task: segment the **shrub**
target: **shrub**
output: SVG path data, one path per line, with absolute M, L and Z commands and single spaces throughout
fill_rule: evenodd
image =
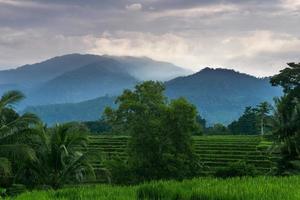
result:
M 115 159 L 113 160 L 107 161 L 106 165 L 110 173 L 111 177 L 111 182 L 114 184 L 132 184 L 136 182 L 136 179 L 131 168 L 128 163 L 120 159 Z
M 6 189 L 0 187 L 0 200 L 1 198 L 2 197 L 6 196 Z
M 238 162 L 232 163 L 227 166 L 229 167 L 221 168 L 216 171 L 215 175 L 216 177 L 225 178 L 236 177 L 249 176 L 253 176 L 257 174 L 258 174 L 254 166 L 246 163 L 245 161 L 240 161 Z
M 25 185 L 19 184 L 14 184 L 10 187 L 6 189 L 8 190 L 6 190 L 7 195 L 12 196 L 16 196 L 22 193 L 26 192 L 26 190 L 27 190 Z

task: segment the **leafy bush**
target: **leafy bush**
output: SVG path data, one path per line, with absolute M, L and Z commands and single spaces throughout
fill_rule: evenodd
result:
M 237 162 L 229 164 L 228 167 L 222 168 L 216 171 L 215 176 L 218 177 L 225 178 L 236 177 L 249 176 L 253 176 L 258 174 L 258 173 L 253 165 L 248 164 L 244 161 L 239 161 L 241 162 Z
M 133 172 L 131 168 L 128 163 L 120 159 L 115 159 L 107 162 L 106 165 L 111 175 L 111 182 L 114 184 L 132 184 L 136 182 Z
M 226 135 L 231 134 L 226 126 L 222 125 L 224 124 L 216 123 L 218 124 L 215 124 L 211 127 L 206 128 L 205 133 L 209 135 Z
M 16 196 L 22 193 L 26 192 L 26 190 L 27 190 L 25 185 L 19 184 L 14 184 L 10 187 L 6 189 L 8 190 L 6 190 L 7 195 L 12 196 Z
M 2 196 L 3 197 L 6 196 L 6 189 L 5 188 L 1 188 L 0 186 L 0 200 Z

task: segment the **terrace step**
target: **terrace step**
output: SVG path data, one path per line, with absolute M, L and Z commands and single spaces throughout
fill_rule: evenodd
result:
M 200 160 L 204 165 L 203 173 L 207 175 L 214 174 L 216 171 L 225 167 L 232 163 L 244 160 L 248 163 L 253 164 L 257 170 L 263 173 L 269 173 L 272 169 L 276 168 L 276 162 L 280 157 L 280 155 L 275 153 L 270 154 L 267 149 L 270 142 L 269 143 L 259 136 L 197 136 L 193 137 L 195 153 L 200 156 Z M 105 168 L 105 164 L 102 160 L 126 159 L 128 155 L 126 151 L 129 139 L 127 136 L 90 136 L 88 146 L 87 148 L 79 148 L 79 150 L 85 151 L 89 151 L 98 155 L 100 155 L 101 159 L 96 156 L 90 158 L 92 167 L 100 173 L 103 168 Z M 100 183 L 103 182 L 102 177 L 97 177 L 96 183 Z M 263 143 L 265 145 L 259 145 Z

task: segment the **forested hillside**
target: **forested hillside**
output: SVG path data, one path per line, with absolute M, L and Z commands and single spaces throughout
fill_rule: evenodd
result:
M 28 107 L 24 112 L 31 112 L 36 114 L 42 119 L 50 125 L 57 123 L 67 122 L 74 121 L 88 121 L 98 119 L 100 118 L 103 111 L 106 106 L 114 106 L 114 102 L 115 98 L 113 97 L 101 97 L 92 100 L 86 101 L 79 103 L 71 103 L 61 104 L 45 105 L 32 107 Z
M 280 88 L 271 86 L 269 82 L 269 78 L 258 78 L 231 70 L 225 69 L 217 69 L 205 68 L 197 73 L 184 77 L 176 78 L 166 83 L 166 92 L 168 97 L 172 98 L 176 98 L 181 96 L 185 97 L 196 106 L 201 114 L 207 119 L 209 123 L 215 122 L 219 122 L 227 124 L 239 117 L 247 106 L 255 106 L 261 102 L 264 101 L 272 102 L 273 98 L 277 96 L 281 96 L 282 92 Z

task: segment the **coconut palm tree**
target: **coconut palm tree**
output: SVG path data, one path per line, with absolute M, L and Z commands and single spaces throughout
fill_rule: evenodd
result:
M 89 154 L 83 151 L 87 144 L 88 139 L 85 128 L 77 124 L 66 124 L 62 125 L 57 125 L 51 129 L 47 129 L 41 125 L 33 131 L 27 141 L 35 150 L 37 159 L 32 162 L 27 162 L 17 176 L 29 185 L 45 185 L 50 186 L 55 189 L 59 188 L 67 183 L 71 183 L 78 182 L 95 177 L 93 169 L 89 161 Z M 31 176 L 31 180 L 27 178 Z
M 14 160 L 19 161 L 27 159 L 31 160 L 35 158 L 35 154 L 33 150 L 28 146 L 21 143 L 19 139 L 22 137 L 25 130 L 30 128 L 30 125 L 38 122 L 40 120 L 34 114 L 27 113 L 20 115 L 12 109 L 14 105 L 24 99 L 24 95 L 18 91 L 9 91 L 4 94 L 0 99 L 0 158 L 1 162 L 0 169 L 0 178 L 12 174 L 12 166 L 10 161 Z

